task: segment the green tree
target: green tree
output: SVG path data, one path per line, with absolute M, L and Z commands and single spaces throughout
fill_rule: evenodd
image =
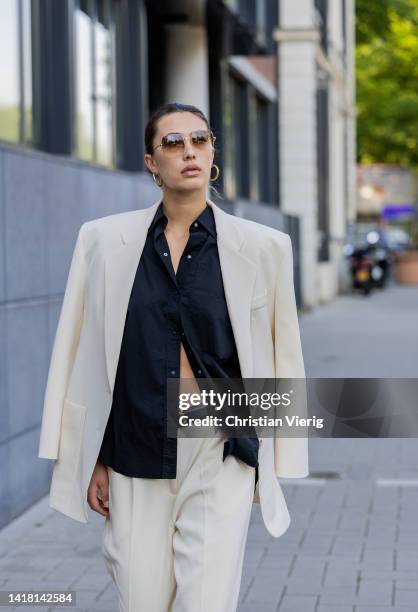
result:
M 376 2 L 368 0 L 356 0 L 356 31 L 357 37 L 356 60 L 357 67 L 358 147 L 359 161 L 366 163 L 375 162 L 395 163 L 418 168 L 418 2 L 414 0 L 380 0 Z

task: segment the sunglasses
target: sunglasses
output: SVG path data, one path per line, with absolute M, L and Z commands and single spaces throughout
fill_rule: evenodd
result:
M 172 132 L 165 135 L 162 139 L 160 144 L 154 147 L 153 151 L 160 146 L 165 151 L 172 151 L 184 148 L 186 139 L 188 137 L 181 133 Z M 190 133 L 190 138 L 193 145 L 199 147 L 204 148 L 208 143 L 214 144 L 216 138 L 210 130 L 195 130 Z

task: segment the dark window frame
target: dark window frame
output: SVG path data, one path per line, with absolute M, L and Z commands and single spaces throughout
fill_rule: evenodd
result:
M 77 140 L 77 66 L 76 57 L 77 49 L 72 55 L 72 62 L 73 66 L 72 75 L 72 102 L 72 111 L 71 115 L 73 151 L 74 156 L 79 158 L 84 162 L 90 163 L 113 169 L 117 167 L 117 135 L 116 123 L 117 107 L 116 62 L 115 37 L 115 9 L 117 5 L 111 0 L 74 0 L 73 9 L 73 25 L 74 45 L 77 37 L 75 20 L 76 10 L 84 12 L 91 19 L 89 38 L 90 49 L 91 101 L 92 147 L 91 157 L 86 158 L 81 157 Z M 110 61 L 110 80 L 111 146 L 111 160 L 107 163 L 103 162 L 99 156 L 98 102 L 99 98 L 97 79 L 96 35 L 96 27 L 98 23 L 102 23 L 108 29 L 111 40 Z
M 32 44 L 33 38 L 32 11 L 31 2 L 25 2 L 30 11 L 30 28 L 28 33 L 24 33 L 24 11 L 23 4 L 24 0 L 14 0 L 16 4 L 15 41 L 17 52 L 18 87 L 16 108 L 18 112 L 17 137 L 9 139 L 4 136 L 0 135 L 0 140 L 8 143 L 21 145 L 30 147 L 33 146 L 33 71 L 33 55 Z M 30 36 L 29 44 L 30 58 L 30 80 L 32 88 L 31 112 L 32 120 L 29 127 L 26 118 L 25 99 L 26 79 L 29 77 L 26 75 L 25 58 L 27 39 L 25 34 Z

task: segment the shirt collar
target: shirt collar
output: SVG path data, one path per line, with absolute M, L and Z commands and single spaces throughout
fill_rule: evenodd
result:
M 198 222 L 216 239 L 216 225 L 213 212 L 211 206 L 207 204 L 205 208 L 199 215 L 196 219 L 194 219 L 190 226 L 191 230 L 193 223 Z M 161 231 L 165 231 L 164 230 L 168 222 L 168 220 L 163 211 L 163 201 L 161 201 L 159 205 L 152 221 L 149 227 L 148 232 L 149 233 L 157 226 L 161 226 Z

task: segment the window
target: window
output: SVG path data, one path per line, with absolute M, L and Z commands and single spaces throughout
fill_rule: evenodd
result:
M 277 151 L 273 137 L 275 132 L 276 124 L 269 122 L 269 103 L 264 100 L 260 96 L 256 96 L 257 114 L 257 128 L 256 132 L 257 138 L 257 178 L 258 184 L 257 195 L 257 199 L 265 203 L 270 202 L 272 198 L 270 193 L 269 180 L 270 168 L 274 174 L 278 171 L 271 162 L 276 160 Z
M 9 141 L 32 144 L 32 65 L 31 42 L 31 19 L 30 0 L 0 0 L 0 57 L 2 57 L 0 75 L 1 82 L 0 93 L 0 138 Z
M 234 156 L 234 169 L 236 181 L 236 196 L 246 198 L 250 197 L 249 139 L 248 128 L 249 106 L 248 86 L 246 82 L 234 77 L 232 80 L 233 94 L 233 118 Z
M 238 12 L 240 17 L 249 27 L 254 28 L 256 24 L 257 11 L 256 4 L 253 0 L 238 0 Z M 260 1 L 263 2 L 263 0 Z
M 115 159 L 114 130 L 115 101 L 114 52 L 114 26 L 110 0 L 79 0 L 75 12 L 75 64 L 76 68 L 75 85 L 76 96 L 75 107 L 75 128 L 76 154 L 82 159 L 108 166 L 113 166 Z
M 268 99 L 249 82 L 241 77 L 233 67 L 228 66 L 228 62 L 221 62 L 223 100 L 222 111 L 223 133 L 222 150 L 224 181 L 224 192 L 229 199 L 239 198 L 268 203 L 277 202 L 278 194 L 277 170 L 278 166 L 278 127 L 277 104 Z
M 328 25 L 328 0 L 315 0 L 315 6 L 318 24 L 319 25 L 321 40 L 321 45 L 325 53 L 327 53 L 328 47 L 328 31 L 327 33 Z
M 267 43 L 267 13 L 266 0 L 258 0 L 256 4 L 256 12 L 257 34 L 257 42 L 261 45 L 265 46 Z

